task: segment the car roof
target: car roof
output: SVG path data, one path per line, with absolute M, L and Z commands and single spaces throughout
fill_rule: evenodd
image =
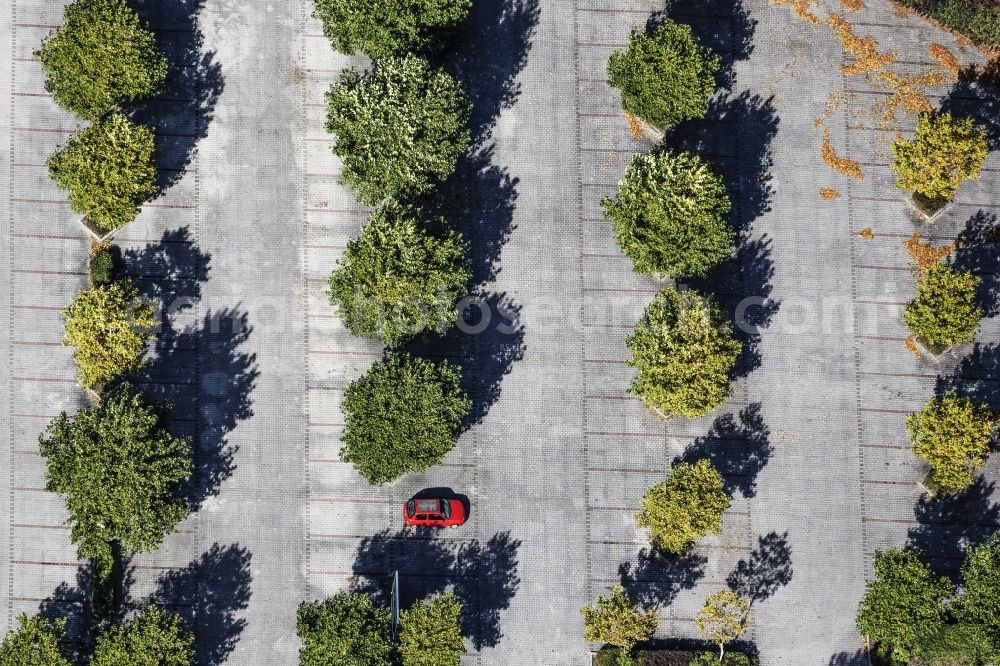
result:
M 435 499 L 416 499 L 416 511 L 421 512 L 438 512 L 441 508 L 441 500 Z

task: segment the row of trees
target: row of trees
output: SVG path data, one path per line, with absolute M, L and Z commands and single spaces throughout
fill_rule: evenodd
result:
M 910 664 L 928 666 L 935 664 L 961 664 L 965 666 L 984 666 L 1000 660 L 1000 534 L 995 534 L 984 544 L 968 549 L 961 571 L 961 583 L 957 587 L 946 577 L 935 575 L 919 551 L 894 549 L 876 552 L 874 558 L 875 579 L 869 581 L 858 609 L 857 626 L 874 641 L 876 651 L 892 664 Z
M 334 136 L 333 151 L 343 163 L 341 179 L 363 203 L 376 207 L 359 236 L 349 242 L 329 280 L 330 300 L 345 327 L 355 335 L 372 338 L 390 347 L 386 359 L 373 365 L 364 376 L 348 385 L 342 405 L 346 417 L 341 459 L 351 462 L 371 484 L 385 484 L 408 472 L 424 470 L 438 462 L 453 446 L 472 404 L 460 385 L 461 368 L 445 361 L 435 362 L 411 356 L 399 348 L 421 334 L 443 334 L 455 324 L 457 303 L 468 294 L 471 275 L 467 265 L 468 243 L 449 221 L 432 211 L 434 189 L 451 175 L 470 143 L 469 119 L 472 106 L 460 83 L 436 63 L 471 7 L 470 0 L 315 0 L 315 11 L 334 47 L 348 54 L 361 50 L 374 60 L 370 70 L 346 69 L 328 92 L 326 129 Z
M 0 663 L 67 665 L 81 659 L 93 665 L 150 664 L 189 666 L 194 661 L 194 636 L 179 615 L 150 606 L 119 624 L 114 576 L 124 554 L 153 551 L 190 511 L 180 487 L 192 474 L 193 463 L 190 439 L 172 435 L 167 426 L 169 407 L 151 401 L 127 380 L 143 369 L 145 350 L 159 320 L 156 307 L 140 298 L 138 289 L 117 264 L 112 246 L 95 242 L 90 256 L 89 287 L 78 294 L 65 312 L 64 344 L 72 347 L 80 385 L 91 391 L 92 405 L 71 415 L 60 413 L 39 438 L 39 450 L 46 463 L 46 489 L 65 497 L 71 538 L 81 559 L 90 560 L 92 569 L 88 654 L 78 654 L 79 644 L 71 648 L 66 636 L 66 621 L 20 616 L 19 626 L 0 643 Z M 157 193 L 153 129 L 132 122 L 121 107 L 162 91 L 168 64 L 152 33 L 125 0 L 77 0 L 66 7 L 64 24 L 45 39 L 36 54 L 46 74 L 46 88 L 56 103 L 92 123 L 67 141 L 46 163 L 54 182 L 69 193 L 71 204 L 94 234 L 108 233 L 134 219 L 141 204 Z
M 76 0 L 65 8 L 65 23 L 43 41 L 35 56 L 41 63 L 46 76 L 45 87 L 56 103 L 92 123 L 72 137 L 49 158 L 46 165 L 53 181 L 68 193 L 72 209 L 84 215 L 84 223 L 100 236 L 129 223 L 137 216 L 141 204 L 158 194 L 155 160 L 155 138 L 152 128 L 133 122 L 122 107 L 160 93 L 166 81 L 168 61 L 156 44 L 155 36 L 125 0 Z
M 619 246 L 638 273 L 676 280 L 706 277 L 732 250 L 737 235 L 730 223 L 731 202 L 720 170 L 694 153 L 660 149 L 633 157 L 615 196 L 604 199 L 602 206 Z M 629 388 L 649 408 L 664 416 L 699 417 L 719 407 L 730 395 L 730 374 L 742 349 L 717 302 L 709 295 L 673 286 L 659 291 L 625 342 L 631 353 L 628 363 L 639 371 Z M 665 18 L 650 31 L 633 30 L 626 51 L 613 53 L 608 62 L 608 84 L 620 90 L 625 113 L 663 131 L 707 114 L 709 96 L 714 92 L 721 59 L 697 40 L 690 27 Z M 732 502 L 721 475 L 708 459 L 675 464 L 665 481 L 646 490 L 635 518 L 639 526 L 648 529 L 652 547 L 670 556 L 686 552 L 701 536 L 722 534 L 722 515 Z M 642 610 L 620 585 L 610 592 L 582 610 L 586 640 L 602 642 L 617 649 L 599 654 L 603 664 L 611 653 L 619 666 L 637 663 L 636 645 L 651 639 L 659 622 L 654 609 Z M 743 654 L 725 655 L 724 646 L 744 634 L 749 626 L 749 601 L 728 590 L 711 595 L 695 619 L 700 632 L 719 647 L 719 656 L 707 652 L 691 662 L 692 666 L 715 663 L 750 664 Z
M 459 622 L 462 605 L 451 592 L 436 595 L 424 602 L 418 601 L 400 614 L 397 644 L 392 641 L 390 609 L 380 605 L 367 593 L 340 592 L 327 600 L 300 603 L 297 614 L 297 632 L 302 642 L 300 665 L 305 666 L 452 666 L 458 666 L 464 650 L 464 639 Z
M 695 153 L 660 150 L 634 156 L 615 195 L 601 202 L 617 242 L 638 273 L 679 280 L 704 277 L 732 251 L 736 234 L 729 221 L 731 202 L 720 171 Z M 700 416 L 720 406 L 730 394 L 730 373 L 742 348 L 712 297 L 693 291 L 680 292 L 672 287 L 661 292 L 647 310 L 626 343 L 633 354 L 629 362 L 639 373 L 630 388 L 647 406 L 665 416 Z M 609 85 L 620 89 L 625 112 L 663 130 L 706 115 L 709 95 L 715 90 L 720 58 L 698 42 L 690 27 L 665 19 L 649 32 L 637 30 L 630 35 L 627 51 L 613 53 L 608 62 Z

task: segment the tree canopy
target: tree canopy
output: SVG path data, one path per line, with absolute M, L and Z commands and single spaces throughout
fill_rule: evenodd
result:
M 401 614 L 399 634 L 399 650 L 402 666 L 459 666 L 464 649 L 464 641 L 459 621 L 462 605 L 451 592 L 432 597 L 427 603 L 418 602 Z
M 675 125 L 685 120 L 705 117 L 708 106 L 708 98 L 716 88 L 716 77 L 720 64 L 720 58 L 699 42 L 688 25 L 680 24 L 666 18 L 649 33 L 638 29 L 631 32 L 626 52 L 617 51 L 610 56 L 607 69 L 609 85 L 621 90 L 623 107 L 629 113 L 642 119 L 661 130 Z
M 653 609 L 640 610 L 637 602 L 619 585 L 615 585 L 608 596 L 599 596 L 595 603 L 580 609 L 584 619 L 584 640 L 602 642 L 619 648 L 629 653 L 637 644 L 650 639 L 658 626 L 659 617 Z
M 50 157 L 46 163 L 50 176 L 59 188 L 67 190 L 73 210 L 85 215 L 85 221 L 100 232 L 110 232 L 132 221 L 138 214 L 140 205 L 159 192 L 156 177 L 154 134 L 149 127 L 133 123 L 122 114 L 112 113 L 74 135 Z
M 328 111 L 326 129 L 335 135 L 333 151 L 343 162 L 342 181 L 353 189 L 362 202 L 374 206 L 387 198 L 404 199 L 425 193 L 453 172 L 459 157 L 469 146 L 470 133 L 467 127 L 471 106 L 458 81 L 445 72 L 414 56 L 380 59 L 371 71 L 361 73 L 355 69 L 347 69 L 327 94 Z
M 438 52 L 447 44 L 447 39 L 465 18 L 471 8 L 471 0 L 315 0 L 316 16 L 322 21 L 325 35 L 330 39 L 337 50 L 349 54 L 361 50 L 374 59 L 378 59 L 410 53 L 428 55 Z
M 865 593 L 859 604 L 856 621 L 859 629 L 876 643 L 881 651 L 895 661 L 905 663 L 913 657 L 922 639 L 939 631 L 943 625 L 943 602 L 952 593 L 952 586 L 948 578 L 935 576 L 917 551 L 893 549 L 885 551 L 876 551 L 874 557 L 875 578 L 868 582 Z
M 692 290 L 681 292 L 672 287 L 661 291 L 647 309 L 626 341 L 632 355 L 627 363 L 639 370 L 629 390 L 639 396 L 649 406 L 666 415 L 701 416 L 720 406 L 730 396 L 730 374 L 742 348 L 741 343 L 734 339 L 730 323 L 726 321 L 714 299 Z
M 446 361 L 434 362 L 404 354 L 394 354 L 385 360 L 375 363 L 365 375 L 351 383 L 345 391 L 342 405 L 345 416 L 344 445 L 340 453 L 342 460 L 352 463 L 371 484 L 384 484 L 406 473 L 422 471 L 439 462 L 453 446 L 472 404 L 460 385 L 460 369 Z
M 46 462 L 46 490 L 64 495 L 70 515 L 71 539 L 77 545 L 80 558 L 93 558 L 102 570 L 109 570 L 112 554 L 110 543 L 116 541 L 129 552 L 151 552 L 189 511 L 177 487 L 192 471 L 191 449 L 187 438 L 174 438 L 163 425 L 164 415 L 162 409 L 147 402 L 138 390 L 128 385 L 121 385 L 103 397 L 98 406 L 82 409 L 70 418 L 64 412 L 54 420 L 40 438 L 40 452 Z
M 126 624 L 112 626 L 99 634 L 94 645 L 94 652 L 90 662 L 90 666 L 191 666 L 194 662 L 194 635 L 178 614 L 161 611 L 153 605 Z
M 64 24 L 44 40 L 35 55 L 41 62 L 46 74 L 45 87 L 57 104 L 89 120 L 96 120 L 113 107 L 157 94 L 162 90 L 167 74 L 167 59 L 157 46 L 155 37 L 125 0 L 76 0 L 65 8 Z
M 456 322 L 456 303 L 466 295 L 470 274 L 464 265 L 466 244 L 459 233 L 444 228 L 444 220 L 436 221 L 435 234 L 411 212 L 391 204 L 376 210 L 358 238 L 351 240 L 329 281 L 331 302 L 337 309 L 346 328 L 356 335 L 374 337 L 393 346 L 424 331 L 443 333 Z
M 918 116 L 914 140 L 906 140 L 900 137 L 894 140 L 891 147 L 895 159 L 893 167 L 897 174 L 897 187 L 904 189 L 910 189 L 930 200 L 950 201 L 963 180 L 979 178 L 981 169 L 989 151 L 985 129 L 975 127 L 971 118 L 957 118 L 948 113 L 923 113 Z
M 988 407 L 974 402 L 970 398 L 949 393 L 932 399 L 919 411 L 909 416 L 907 420 L 907 427 L 914 454 L 932 465 L 931 478 L 932 485 L 943 494 L 952 493 L 968 486 L 973 482 L 975 472 L 982 466 L 992 450 L 993 436 L 998 421 Z
M 749 629 L 751 622 L 749 616 L 750 600 L 740 596 L 728 589 L 724 589 L 710 595 L 703 606 L 696 614 L 695 618 L 696 628 L 704 637 L 717 645 L 720 651 L 719 660 L 723 659 L 725 646 L 739 638 Z
M 674 554 L 679 553 L 706 534 L 721 534 L 723 513 L 730 505 L 731 500 L 725 489 L 722 476 L 706 458 L 693 463 L 677 463 L 665 481 L 648 489 L 643 497 L 640 512 L 634 515 L 639 526 L 650 529 L 650 542 L 659 550 Z
M 29 617 L 23 613 L 18 616 L 18 627 L 7 634 L 0 645 L 0 666 L 72 666 L 64 645 L 66 619 L 51 622 L 40 616 Z
M 722 178 L 715 168 L 694 153 L 662 151 L 634 156 L 619 187 L 617 197 L 605 199 L 602 204 L 613 233 L 624 254 L 631 259 L 635 270 L 642 273 L 676 277 L 703 277 L 733 249 L 735 233 L 728 221 L 731 203 Z
M 394 666 L 394 657 L 391 639 L 390 614 L 388 609 L 376 606 L 368 594 L 340 592 L 326 600 L 300 603 L 297 613 L 297 633 L 302 642 L 300 650 L 300 666 Z
M 917 282 L 915 298 L 904 306 L 903 315 L 905 323 L 925 344 L 938 351 L 953 345 L 972 342 L 977 331 L 984 311 L 976 303 L 976 293 L 980 280 L 971 272 L 956 269 L 946 264 L 940 263 L 931 266 Z
M 68 309 L 63 312 L 65 321 L 64 344 L 74 347 L 73 357 L 77 364 L 80 383 L 86 388 L 100 387 L 125 374 L 137 372 L 143 365 L 142 358 L 147 340 L 152 336 L 156 322 L 154 306 L 141 301 L 136 287 L 129 279 L 119 281 L 88 289 L 78 293 Z
M 968 548 L 962 570 L 962 579 L 961 594 L 950 609 L 961 624 L 974 627 L 987 637 L 996 655 L 1000 657 L 1000 532 L 993 534 L 986 543 Z

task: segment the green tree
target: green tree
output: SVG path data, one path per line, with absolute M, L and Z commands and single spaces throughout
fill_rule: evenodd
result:
M 71 666 L 71 662 L 63 645 L 66 621 L 62 619 L 51 622 L 39 616 L 29 617 L 23 613 L 18 616 L 18 628 L 10 631 L 0 644 L 0 666 Z
M 961 624 L 977 628 L 988 637 L 995 652 L 1000 653 L 1000 533 L 994 533 L 986 543 L 968 549 L 962 569 L 962 579 L 961 594 L 950 609 Z
M 976 303 L 976 293 L 980 280 L 970 272 L 956 269 L 946 264 L 935 264 L 929 268 L 917 283 L 915 298 L 904 306 L 903 315 L 905 323 L 920 339 L 934 351 L 940 351 L 953 345 L 973 342 L 983 311 Z
M 443 228 L 443 219 L 434 234 L 411 213 L 396 205 L 387 205 L 375 211 L 359 237 L 350 241 L 337 268 L 330 277 L 330 299 L 348 330 L 357 335 L 374 337 L 390 345 L 396 345 L 423 331 L 443 333 L 456 322 L 456 303 L 466 294 L 470 274 L 464 265 L 466 245 L 460 234 Z
M 471 106 L 458 81 L 442 70 L 433 67 L 419 57 L 380 59 L 372 70 L 363 74 L 354 69 L 347 69 L 327 94 L 328 112 L 326 129 L 335 135 L 333 151 L 343 162 L 342 179 L 364 203 L 375 205 L 387 198 L 406 198 L 426 193 L 454 171 L 459 156 L 469 146 L 470 134 L 467 128 Z
M 720 406 L 730 395 L 730 373 L 742 348 L 741 343 L 734 339 L 731 328 L 714 300 L 693 290 L 681 292 L 672 287 L 661 291 L 647 309 L 626 343 L 632 354 L 628 364 L 639 370 L 630 387 L 631 392 L 639 396 L 645 404 L 665 415 L 700 416 Z
M 141 301 L 137 289 L 130 279 L 123 280 L 82 291 L 76 296 L 68 309 L 63 312 L 65 327 L 63 344 L 74 347 L 73 357 L 77 363 L 80 383 L 87 388 L 100 387 L 125 374 L 137 372 L 143 365 L 142 358 L 147 340 L 152 336 L 157 314 L 153 305 Z
M 460 369 L 445 361 L 436 363 L 401 352 L 374 364 L 365 375 L 350 384 L 344 393 L 343 406 L 345 417 L 344 445 L 340 453 L 342 460 L 352 463 L 371 484 L 384 484 L 410 472 L 420 472 L 439 462 L 452 447 L 471 408 L 471 402 L 460 386 Z
M 949 113 L 923 113 L 918 116 L 915 138 L 911 141 L 900 138 L 894 140 L 891 147 L 894 157 L 893 167 L 897 174 L 897 188 L 913 190 L 930 203 L 939 202 L 938 206 L 952 199 L 956 190 L 964 179 L 979 179 L 981 168 L 989 151 L 985 130 L 974 126 L 971 118 L 955 118 Z
M 374 59 L 378 59 L 410 53 L 429 55 L 440 51 L 445 45 L 448 37 L 466 17 L 471 7 L 471 0 L 315 0 L 315 14 L 323 22 L 324 32 L 338 50 L 350 55 L 359 49 Z
M 982 467 L 992 448 L 993 435 L 998 421 L 988 407 L 974 402 L 970 398 L 949 393 L 932 399 L 919 411 L 909 416 L 907 420 L 907 427 L 914 454 L 931 465 L 931 483 L 940 493 L 949 494 L 969 486 L 973 481 L 975 472 Z
M 122 625 L 113 626 L 98 635 L 95 641 L 93 656 L 90 661 L 90 666 L 191 666 L 194 662 L 194 636 L 179 615 L 162 611 L 153 605 L 130 621 Z
M 46 163 L 50 176 L 59 188 L 67 190 L 73 210 L 85 215 L 85 221 L 100 232 L 109 232 L 131 222 L 138 214 L 140 205 L 157 194 L 154 135 L 149 127 L 135 124 L 119 113 L 112 113 L 73 136 L 51 156 Z
M 41 62 L 46 75 L 45 87 L 57 104 L 89 120 L 96 120 L 113 107 L 158 94 L 163 88 L 167 73 L 167 60 L 157 46 L 155 37 L 125 0 L 77 0 L 65 8 L 65 23 L 42 42 L 41 48 L 34 54 Z
M 625 111 L 646 121 L 661 130 L 689 119 L 704 118 L 708 107 L 708 98 L 716 88 L 716 77 L 720 64 L 720 58 L 696 39 L 690 26 L 665 19 L 650 34 L 636 29 L 630 34 L 627 51 L 612 53 L 607 68 L 609 85 L 621 90 L 623 107 Z
M 464 647 L 464 641 L 459 621 L 462 605 L 451 592 L 433 597 L 427 604 L 418 602 L 401 614 L 399 636 L 399 652 L 403 666 L 459 666 Z
M 988 666 L 996 663 L 996 653 L 988 637 L 979 626 L 961 624 L 944 624 L 938 631 L 919 637 L 915 652 L 915 658 L 910 661 L 908 666 Z
M 878 645 L 881 652 L 893 660 L 905 663 L 912 658 L 921 639 L 940 630 L 943 624 L 943 603 L 951 594 L 952 586 L 946 577 L 935 577 L 918 551 L 893 549 L 886 551 L 876 551 L 874 557 L 875 578 L 867 582 L 866 591 L 859 604 L 856 621 L 858 628 Z
M 634 516 L 639 525 L 650 530 L 650 539 L 655 548 L 668 553 L 679 553 L 706 534 L 721 535 L 723 513 L 730 505 L 731 500 L 725 489 L 722 476 L 706 458 L 693 463 L 677 463 L 665 481 L 648 489 L 643 497 L 640 512 Z
M 674 153 L 665 151 L 634 156 L 619 187 L 617 197 L 605 199 L 602 204 L 613 233 L 624 254 L 631 259 L 635 270 L 642 273 L 680 277 L 703 277 L 733 249 L 735 233 L 728 221 L 730 201 L 722 178 L 714 168 L 695 154 L 688 152 Z
M 300 650 L 300 666 L 390 666 L 394 664 L 390 625 L 390 613 L 388 609 L 375 606 L 368 594 L 340 592 L 326 600 L 300 603 L 297 613 L 297 633 L 302 642 Z
M 730 590 L 726 589 L 716 592 L 708 597 L 703 607 L 696 613 L 695 620 L 697 629 L 704 637 L 717 645 L 719 649 L 719 662 L 725 657 L 725 646 L 739 638 L 749 629 L 751 622 L 749 616 L 750 600 L 737 594 Z
M 657 629 L 659 617 L 653 609 L 640 610 L 637 602 L 619 585 L 615 585 L 608 596 L 599 596 L 595 603 L 580 609 L 584 619 L 584 640 L 605 643 L 621 649 L 619 662 L 626 664 L 631 662 L 629 655 L 638 643 L 649 640 Z
M 101 572 L 110 571 L 112 560 L 111 542 L 117 542 L 128 552 L 152 552 L 188 513 L 188 508 L 177 486 L 192 472 L 191 450 L 187 438 L 174 438 L 164 426 L 164 413 L 162 407 L 148 403 L 137 389 L 122 384 L 104 397 L 98 406 L 79 410 L 72 418 L 63 413 L 54 420 L 40 438 L 40 452 L 47 462 L 46 490 L 64 495 L 67 503 L 72 541 L 77 544 L 79 557 L 93 559 Z

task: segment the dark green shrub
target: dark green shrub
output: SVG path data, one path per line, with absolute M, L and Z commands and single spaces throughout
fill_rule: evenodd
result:
M 151 552 L 187 515 L 189 511 L 178 485 L 190 475 L 193 466 L 188 439 L 173 437 L 164 426 L 165 414 L 162 406 L 149 404 L 139 391 L 127 385 L 122 385 L 103 397 L 98 406 L 79 410 L 71 417 L 63 413 L 54 420 L 40 438 L 40 452 L 46 463 L 46 490 L 64 495 L 68 509 L 71 540 L 77 545 L 79 556 L 95 560 L 100 571 L 110 571 L 112 559 L 111 541 L 119 542 L 126 552 Z
M 642 273 L 676 277 L 703 277 L 733 249 L 735 234 L 728 221 L 730 202 L 722 177 L 714 168 L 692 152 L 637 154 L 632 160 L 619 187 L 617 198 L 606 198 L 602 203 L 614 235 L 624 254 L 631 259 L 635 270 Z
M 672 287 L 661 291 L 647 309 L 626 343 L 632 354 L 627 363 L 639 370 L 629 390 L 640 397 L 647 405 L 665 415 L 700 416 L 720 406 L 730 395 L 730 374 L 742 347 L 741 343 L 734 339 L 729 322 L 724 318 L 715 300 L 692 290 L 681 292 Z
M 976 302 L 976 295 L 979 279 L 970 272 L 959 270 L 945 264 L 938 263 L 930 267 L 916 284 L 916 297 L 904 306 L 903 314 L 905 323 L 923 342 L 936 352 L 956 344 L 971 343 L 978 329 L 983 312 Z
M 194 635 L 178 614 L 164 612 L 153 606 L 134 619 L 122 625 L 112 626 L 97 636 L 94 647 L 94 653 L 89 666 L 190 666 L 195 662 Z
M 749 656 L 740 652 L 730 651 L 725 652 L 723 659 L 720 661 L 718 653 L 707 651 L 700 654 L 694 659 L 689 662 L 688 666 L 753 666 L 753 661 Z
M 420 472 L 439 462 L 452 447 L 471 408 L 471 402 L 460 386 L 460 368 L 445 362 L 436 363 L 406 354 L 394 354 L 387 359 L 374 364 L 365 375 L 351 383 L 346 390 L 343 401 L 345 420 L 341 458 L 346 462 L 351 462 L 371 484 L 385 484 L 409 472 Z
M 608 63 L 608 81 L 610 86 L 621 89 L 624 110 L 660 129 L 665 129 L 685 120 L 705 117 L 708 106 L 708 98 L 716 88 L 716 76 L 721 60 L 710 49 L 700 44 L 689 26 L 665 19 L 649 34 L 637 29 L 630 34 L 627 51 L 612 53 Z
M 50 157 L 46 163 L 50 176 L 59 188 L 67 190 L 73 210 L 85 215 L 85 221 L 99 232 L 109 232 L 130 222 L 138 215 L 140 205 L 154 196 L 158 191 L 154 158 L 154 133 L 149 127 L 135 124 L 121 114 L 113 113 L 73 136 Z
M 44 40 L 35 55 L 41 62 L 46 74 L 45 87 L 57 104 L 87 119 L 95 120 L 113 107 L 157 94 L 162 90 L 167 75 L 167 60 L 156 44 L 156 38 L 124 0 L 77 0 L 65 8 L 65 24 Z
M 438 52 L 445 46 L 450 35 L 466 17 L 471 7 L 471 0 L 315 0 L 316 16 L 323 22 L 324 32 L 338 50 L 348 54 L 360 50 L 375 59 L 411 53 L 428 55 Z
M 916 10 L 983 45 L 994 48 L 1000 47 L 1000 5 L 986 1 L 968 0 L 898 0 L 902 5 Z
M 90 258 L 89 269 L 89 277 L 91 285 L 95 287 L 103 286 L 110 283 L 114 280 L 115 268 L 115 257 L 110 247 L 105 246 L 97 249 Z
M 358 238 L 351 240 L 330 279 L 330 301 L 337 309 L 346 328 L 356 335 L 374 337 L 392 346 L 424 331 L 443 333 L 456 322 L 456 303 L 466 295 L 470 273 L 464 266 L 466 245 L 460 234 L 445 228 L 442 220 L 433 234 L 412 214 L 394 204 L 376 210 Z
M 300 650 L 300 666 L 393 666 L 395 662 L 391 640 L 390 613 L 388 609 L 375 606 L 368 594 L 340 592 L 325 601 L 303 602 L 299 605 L 297 613 L 297 633 L 302 642 Z
M 335 135 L 333 151 L 343 162 L 342 179 L 364 203 L 375 205 L 387 198 L 401 199 L 426 193 L 455 170 L 458 158 L 469 145 L 470 133 L 467 127 L 471 106 L 458 81 L 445 72 L 416 57 L 380 59 L 371 71 L 362 74 L 354 69 L 347 70 L 327 94 L 328 111 L 326 129 Z
M 986 543 L 969 548 L 966 553 L 966 559 L 961 570 L 962 578 L 961 594 L 951 609 L 961 624 L 977 628 L 989 638 L 994 652 L 1000 656 L 1000 532 L 993 534 Z
M 917 656 L 907 666 L 987 666 L 995 663 L 996 654 L 986 634 L 980 627 L 972 625 L 946 624 L 937 631 L 921 637 L 915 651 Z
M 39 616 L 28 617 L 23 613 L 18 616 L 18 627 L 7 634 L 0 645 L 0 666 L 72 666 L 64 646 L 66 619 L 60 619 L 53 623 Z
M 867 635 L 877 644 L 879 652 L 895 662 L 905 663 L 913 657 L 923 637 L 936 633 L 943 627 L 943 602 L 952 594 L 952 585 L 947 578 L 934 576 L 919 552 L 895 549 L 876 551 L 874 557 L 875 578 L 867 583 L 866 591 L 859 604 L 856 621 L 861 633 Z

